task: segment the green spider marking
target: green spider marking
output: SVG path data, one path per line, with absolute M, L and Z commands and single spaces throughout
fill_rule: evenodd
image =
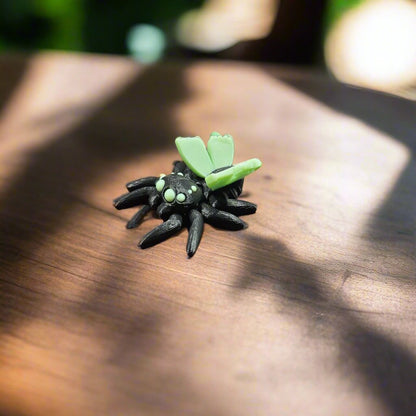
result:
M 181 193 L 180 193 L 176 196 L 176 200 L 179 202 L 184 202 L 186 198 L 185 194 Z
M 156 183 L 156 187 L 157 191 L 161 192 L 163 189 L 165 185 L 165 181 L 163 179 L 159 179 Z
M 166 190 L 164 194 L 164 199 L 168 202 L 173 202 L 175 198 L 176 194 L 174 190 L 169 188 L 169 189 Z

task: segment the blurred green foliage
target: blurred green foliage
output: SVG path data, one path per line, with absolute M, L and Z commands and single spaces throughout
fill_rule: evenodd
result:
M 173 22 L 184 12 L 190 9 L 198 7 L 202 4 L 204 0 L 149 0 L 145 1 L 137 0 L 0 0 L 0 49 L 28 50 L 51 49 L 72 50 L 109 53 L 126 53 L 126 37 L 129 29 L 138 23 L 147 23 L 155 25 L 163 30 L 169 38 Z
M 324 22 L 324 28 L 327 32 L 332 26 L 344 13 L 360 4 L 368 0 L 328 0 L 326 10 Z

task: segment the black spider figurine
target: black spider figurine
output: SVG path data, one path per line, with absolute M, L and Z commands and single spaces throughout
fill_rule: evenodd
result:
M 139 205 L 143 205 L 125 226 L 129 229 L 137 227 L 148 212 L 154 210 L 164 222 L 145 235 L 138 245 L 143 249 L 155 245 L 174 235 L 184 226 L 188 227 L 187 253 L 190 258 L 195 254 L 201 239 L 205 222 L 219 228 L 231 230 L 239 230 L 245 228 L 247 224 L 238 217 L 256 213 L 257 206 L 250 202 L 237 199 L 242 191 L 244 177 L 256 170 L 262 165 L 259 159 L 251 159 L 233 166 L 234 146 L 232 137 L 214 132 L 210 137 L 207 148 L 200 137 L 178 137 L 175 142 L 179 152 L 184 161 L 174 161 L 172 174 L 140 178 L 126 184 L 128 193 L 122 195 L 114 200 L 114 206 L 119 210 Z

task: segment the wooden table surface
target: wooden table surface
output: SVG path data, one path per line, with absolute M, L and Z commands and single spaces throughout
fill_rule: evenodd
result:
M 242 63 L 198 61 L 142 67 L 126 59 L 102 56 L 45 53 L 32 56 L 4 56 L 0 58 L 0 415 L 360 415 L 416 415 L 416 163 L 416 102 L 346 87 L 310 71 Z M 117 211 L 111 205 L 128 180 L 170 171 L 172 161 L 179 157 L 174 145 L 175 136 L 200 135 L 206 140 L 212 130 L 233 134 L 236 144 L 236 163 L 257 156 L 265 165 L 245 181 L 245 198 L 258 204 L 258 213 L 246 218 L 248 229 L 234 233 L 207 226 L 198 252 L 190 261 L 185 254 L 187 231 L 147 251 L 136 248 L 141 237 L 160 222 L 150 215 L 137 230 L 125 230 L 125 223 L 135 210 Z

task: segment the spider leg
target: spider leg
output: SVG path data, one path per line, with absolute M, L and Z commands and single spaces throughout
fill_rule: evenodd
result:
M 206 222 L 216 227 L 231 230 L 238 230 L 242 229 L 246 227 L 246 223 L 236 216 L 230 213 L 216 209 L 205 203 L 201 203 L 201 212 L 203 217 L 205 218 Z
M 150 191 L 149 200 L 149 204 L 151 208 L 152 209 L 156 209 L 157 206 L 162 202 L 162 198 L 158 192 L 156 190 L 155 188 L 151 193 Z
M 241 179 L 221 189 L 226 196 L 227 197 L 237 199 L 240 195 L 242 191 L 244 182 L 244 179 Z
M 159 218 L 163 219 L 165 221 L 168 219 L 173 212 L 173 207 L 170 205 L 164 202 L 159 205 L 156 210 L 156 214 L 157 214 Z
M 242 186 L 238 187 L 235 187 L 228 190 L 228 193 L 231 198 L 237 199 L 240 194 L 241 194 L 242 190 Z
M 137 227 L 140 223 L 144 217 L 151 209 L 152 208 L 148 205 L 144 205 L 128 222 L 126 225 L 127 230 L 128 229 L 131 229 Z
M 145 204 L 147 201 L 150 194 L 154 191 L 154 187 L 143 187 L 122 195 L 117 198 L 113 201 L 114 207 L 119 210 L 132 207 L 138 205 Z
M 127 183 L 126 186 L 129 192 L 133 191 L 137 189 L 149 186 L 154 186 L 156 182 L 159 178 L 158 177 L 150 176 L 151 177 L 147 177 L 134 180 Z
M 216 194 L 211 194 L 209 197 L 209 201 L 212 207 L 217 209 L 221 209 L 237 216 L 245 215 L 249 215 L 255 213 L 258 205 L 247 201 L 230 198 L 229 199 L 225 193 Z
M 257 209 L 257 205 L 253 203 L 244 200 L 232 199 L 228 199 L 225 208 L 224 206 L 224 210 L 228 212 L 237 216 L 254 214 L 255 213 Z
M 173 168 L 172 172 L 175 173 L 184 173 L 184 172 L 186 169 L 186 164 L 182 161 L 177 161 L 173 162 Z
M 216 192 L 216 193 L 210 195 L 209 197 L 209 201 L 212 207 L 213 207 L 217 209 L 223 209 L 226 207 L 228 198 L 224 192 L 218 193 L 220 192 Z
M 139 246 L 143 249 L 153 246 L 167 239 L 175 234 L 182 228 L 182 224 L 183 220 L 181 214 L 172 214 L 169 219 L 158 226 L 145 235 L 141 241 L 139 242 Z
M 189 215 L 190 225 L 188 233 L 188 237 L 186 250 L 189 258 L 193 256 L 197 250 L 203 233 L 204 224 L 204 220 L 202 215 L 198 210 L 192 209 Z

